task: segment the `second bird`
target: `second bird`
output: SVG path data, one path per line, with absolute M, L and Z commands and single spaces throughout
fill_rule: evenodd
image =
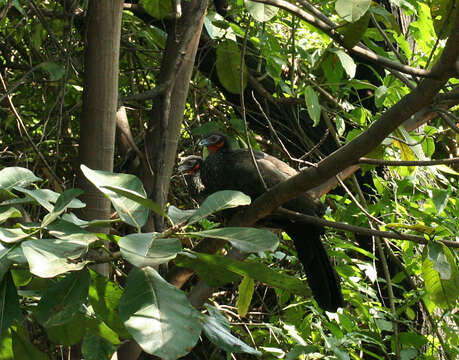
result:
M 324 231 L 323 227 L 289 219 L 285 217 L 275 217 L 275 225 L 285 231 L 293 241 L 300 260 L 303 265 L 309 285 L 317 302 L 322 309 L 334 312 L 344 304 L 339 278 L 331 263 L 325 248 L 320 238 Z M 246 149 L 232 149 L 229 140 L 223 133 L 210 133 L 200 141 L 199 146 L 206 146 L 209 151 L 209 155 L 202 163 L 200 167 L 200 175 L 207 194 L 222 190 L 238 190 L 250 196 L 253 200 L 263 194 L 265 190 L 259 174 L 254 165 L 250 152 Z M 272 187 L 296 174 L 296 170 L 277 158 L 262 152 L 254 151 L 255 158 L 261 175 L 268 188 Z M 322 204 L 305 195 L 290 201 L 283 205 L 287 209 L 311 216 L 322 216 Z

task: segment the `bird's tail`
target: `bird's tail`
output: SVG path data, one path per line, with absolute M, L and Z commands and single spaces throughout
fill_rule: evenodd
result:
M 340 307 L 344 307 L 344 302 L 340 284 L 340 279 L 332 264 L 325 248 L 320 238 L 323 233 L 323 228 L 299 222 L 290 222 L 282 226 L 293 241 L 300 261 L 303 265 L 307 278 L 308 283 L 315 299 L 321 308 L 327 311 L 334 312 Z

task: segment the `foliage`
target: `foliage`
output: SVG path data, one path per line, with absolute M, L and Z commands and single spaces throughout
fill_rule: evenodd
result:
M 173 176 L 167 212 L 148 197 L 141 180 L 122 167 L 130 155 L 117 145 L 115 163 L 121 170 L 114 174 L 82 167 L 83 174 L 112 201 L 114 218 L 82 220 L 76 214 L 86 205 L 78 199 L 82 192 L 74 186 L 77 177 L 78 139 L 83 90 L 86 2 L 46 2 L 0 1 L 1 60 L 5 86 L 0 93 L 0 141 L 2 166 L 0 180 L 0 359 L 23 358 L 59 358 L 60 348 L 80 343 L 84 359 L 109 359 L 124 340 L 133 338 L 146 352 L 171 360 L 192 351 L 209 353 L 239 352 L 271 358 L 387 359 L 394 356 L 398 341 L 401 359 L 451 359 L 459 354 L 457 302 L 459 285 L 456 250 L 443 241 L 459 240 L 458 164 L 423 167 L 362 165 L 363 182 L 349 192 L 338 188 L 321 199 L 329 206 L 324 219 L 369 228 L 369 218 L 356 204 L 351 194 L 363 192 L 364 199 L 359 199 L 380 229 L 425 238 L 427 246 L 407 240 L 383 239 L 380 243 L 389 262 L 390 279 L 384 277 L 377 242 L 361 242 L 353 235 L 327 229 L 326 243 L 342 282 L 347 307 L 334 314 L 323 312 L 311 298 L 288 238 L 279 240 L 272 232 L 263 229 L 223 227 L 220 211 L 250 204 L 249 197 L 234 191 L 212 194 L 196 209 L 185 188 L 183 177 Z M 395 74 L 380 64 L 356 57 L 320 29 L 284 10 L 254 1 L 230 0 L 225 15 L 214 1 L 205 18 L 206 41 L 196 63 L 179 141 L 181 153 L 197 153 L 196 139 L 211 130 L 227 131 L 236 146 L 258 148 L 286 159 L 302 156 L 321 143 L 306 161 L 317 161 L 361 134 L 386 111 L 400 101 L 419 81 L 419 77 Z M 333 24 L 346 49 L 361 43 L 380 56 L 419 69 L 431 69 L 441 53 L 454 22 L 455 0 L 391 1 L 393 12 L 381 1 L 354 0 L 322 1 L 309 1 Z M 119 84 L 120 102 L 127 106 L 130 126 L 136 141 L 145 136 L 152 99 L 138 100 L 132 95 L 145 94 L 157 85 L 167 37 L 165 24 L 171 16 L 173 1 L 142 0 L 123 11 Z M 367 156 L 382 160 L 431 160 L 457 156 L 458 136 L 436 114 L 421 129 L 400 128 Z M 191 305 L 186 295 L 197 285 L 194 279 L 180 290 L 170 285 L 153 267 L 168 263 L 194 270 L 210 286 L 221 287 L 202 314 Z M 251 254 L 246 262 L 181 248 L 211 235 Z M 152 212 L 164 216 L 171 225 L 161 233 L 141 231 Z M 93 271 L 92 265 L 109 262 L 113 271 L 109 279 Z M 252 97 L 252 91 L 263 106 L 273 125 L 271 130 Z M 440 95 L 453 95 L 458 81 L 451 78 Z M 240 90 L 245 89 L 247 120 L 241 115 Z M 15 116 L 6 98 L 6 90 L 20 117 Z M 457 122 L 457 99 L 449 108 Z M 247 39 L 246 56 L 241 60 L 243 39 Z M 328 127 L 332 135 L 321 142 Z M 244 130 L 246 120 L 249 125 L 248 139 Z M 107 234 L 98 231 L 102 226 L 111 231 Z M 196 345 L 202 334 L 204 347 Z M 288 147 L 290 158 L 280 148 Z

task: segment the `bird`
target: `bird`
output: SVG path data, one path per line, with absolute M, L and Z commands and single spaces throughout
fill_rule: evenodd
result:
M 178 172 L 182 174 L 186 175 L 186 180 L 188 191 L 192 199 L 201 202 L 206 196 L 205 189 L 200 177 L 200 169 L 203 162 L 202 157 L 195 155 L 190 155 L 184 158 L 183 158 L 178 167 Z
M 232 149 L 228 136 L 218 132 L 212 132 L 202 138 L 198 145 L 208 149 L 209 155 L 200 165 L 200 178 L 207 194 L 222 190 L 235 190 L 243 192 L 254 200 L 265 192 L 265 187 L 259 176 L 261 175 L 268 189 L 297 174 L 297 171 L 281 160 L 275 157 L 260 151 L 254 151 L 254 157 L 259 169 L 255 168 L 252 157 L 248 149 Z M 270 221 L 287 233 L 293 241 L 298 257 L 304 268 L 313 296 L 321 308 L 330 312 L 336 312 L 338 308 L 345 305 L 341 289 L 339 277 L 331 262 L 327 252 L 321 240 L 324 231 L 323 227 L 292 219 L 284 215 L 271 217 Z M 290 201 L 283 205 L 286 209 L 313 216 L 321 217 L 324 212 L 324 206 L 319 202 L 306 194 Z

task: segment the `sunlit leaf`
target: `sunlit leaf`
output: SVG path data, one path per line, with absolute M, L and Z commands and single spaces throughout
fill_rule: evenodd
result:
M 225 89 L 234 94 L 241 94 L 241 53 L 237 43 L 231 40 L 225 40 L 217 45 L 216 56 L 217 54 L 216 65 L 217 74 L 221 83 Z M 246 88 L 248 76 L 247 70 L 244 63 L 242 71 L 243 75 L 242 90 Z
M 317 94 L 311 86 L 307 86 L 305 89 L 304 94 L 308 113 L 313 121 L 315 127 L 320 121 L 321 109 Z
M 335 4 L 335 9 L 339 16 L 345 20 L 349 22 L 355 22 L 361 18 L 368 10 L 371 4 L 371 0 L 337 0 Z
M 264 22 L 268 21 L 274 17 L 278 12 L 279 8 L 274 6 L 258 3 L 249 0 L 245 0 L 245 5 L 248 11 L 257 21 Z
M 238 314 L 243 317 L 245 317 L 248 311 L 252 298 L 254 290 L 254 280 L 246 275 L 241 282 L 238 289 L 239 296 L 238 297 L 237 304 Z

